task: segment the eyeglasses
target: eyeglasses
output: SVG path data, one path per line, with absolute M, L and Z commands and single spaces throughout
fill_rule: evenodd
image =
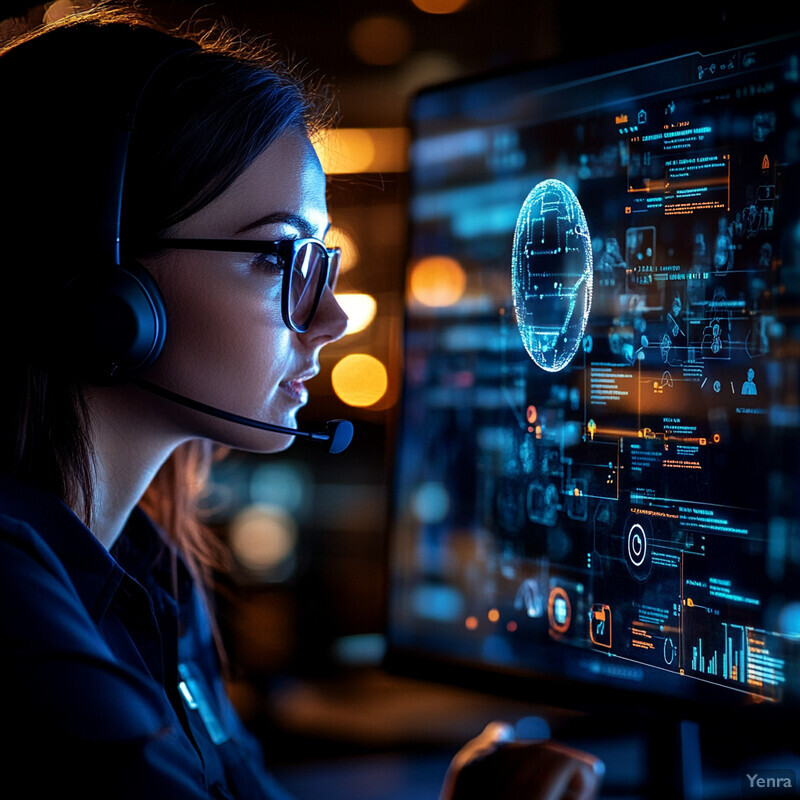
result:
M 321 240 L 313 238 L 287 239 L 275 241 L 180 238 L 164 238 L 154 242 L 159 248 L 259 254 L 276 257 L 274 265 L 283 272 L 281 310 L 284 323 L 294 332 L 303 333 L 308 331 L 326 286 L 333 291 L 338 275 L 341 252 L 339 248 L 328 248 Z

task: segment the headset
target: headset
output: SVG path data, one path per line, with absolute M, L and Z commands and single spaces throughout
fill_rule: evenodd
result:
M 77 336 L 81 375 L 88 381 L 100 384 L 132 383 L 163 398 L 215 417 L 250 427 L 308 439 L 327 444 L 329 453 L 340 453 L 349 446 L 353 435 L 353 424 L 347 420 L 332 420 L 327 423 L 325 431 L 315 432 L 281 426 L 241 416 L 212 406 L 157 385 L 140 377 L 153 365 L 163 350 L 167 332 L 166 308 L 160 291 L 154 279 L 139 262 L 123 254 L 120 246 L 123 202 L 130 145 L 141 100 L 151 81 L 165 63 L 176 57 L 200 50 L 199 46 L 183 40 L 179 48 L 163 57 L 147 75 L 131 107 L 113 134 L 111 144 L 108 192 L 101 222 L 101 266 L 76 275 L 67 285 L 62 298 L 63 308 L 68 309 Z

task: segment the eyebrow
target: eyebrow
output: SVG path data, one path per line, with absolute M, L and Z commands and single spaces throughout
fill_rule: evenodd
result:
M 296 228 L 303 237 L 311 238 L 315 237 L 316 230 L 312 224 L 306 219 L 298 215 L 287 212 L 273 212 L 255 220 L 252 222 L 237 230 L 237 234 L 242 234 L 266 225 L 275 224 L 287 224 Z M 330 227 L 330 223 L 328 225 L 320 238 L 324 238 Z

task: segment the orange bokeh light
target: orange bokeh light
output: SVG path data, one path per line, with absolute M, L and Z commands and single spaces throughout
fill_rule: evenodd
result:
M 468 0 L 412 0 L 415 6 L 426 13 L 437 14 L 447 14 L 457 12 L 467 5 Z

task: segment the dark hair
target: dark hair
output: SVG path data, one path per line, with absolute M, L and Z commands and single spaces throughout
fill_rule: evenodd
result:
M 109 173 L 113 171 L 112 138 L 130 114 L 136 112 L 125 183 L 122 242 L 129 255 L 142 256 L 148 243 L 213 200 L 276 138 L 291 127 L 301 127 L 311 135 L 329 118 L 328 96 L 277 59 L 270 49 L 219 27 L 203 32 L 170 33 L 138 12 L 108 8 L 82 13 L 27 34 L 0 49 L 0 102 L 4 111 L 0 134 L 0 192 L 4 208 L 0 221 L 3 292 L 8 313 L 0 314 L 0 324 L 6 345 L 0 408 L 0 468 L 56 493 L 70 505 L 91 509 L 92 455 L 85 386 L 71 370 L 59 343 L 66 338 L 52 320 L 63 320 L 58 298 L 68 279 L 105 255 L 101 246 L 107 213 Z M 181 446 L 153 483 L 143 501 L 199 573 L 214 562 L 217 549 L 198 524 L 194 510 L 212 450 L 205 442 Z

